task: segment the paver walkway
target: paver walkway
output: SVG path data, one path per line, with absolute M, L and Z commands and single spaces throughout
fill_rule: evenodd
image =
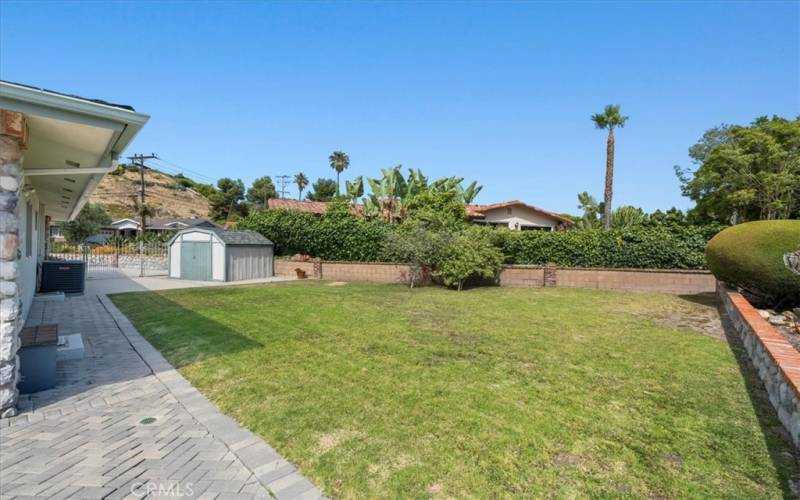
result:
M 27 324 L 58 323 L 61 334 L 82 333 L 86 352 L 84 359 L 59 363 L 57 388 L 21 398 L 18 417 L 0 420 L 0 498 L 139 498 L 159 496 L 189 498 L 320 498 L 320 492 L 290 464 L 259 438 L 219 412 L 170 365 L 138 332 L 104 295 L 87 294 L 81 297 L 70 297 L 61 302 L 34 302 Z

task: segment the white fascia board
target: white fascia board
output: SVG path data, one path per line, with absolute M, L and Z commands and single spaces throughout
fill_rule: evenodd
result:
M 109 148 L 109 152 L 115 156 L 121 154 L 144 125 L 150 119 L 149 115 L 112 106 L 14 84 L 7 82 L 0 82 L 0 108 L 8 110 L 42 116 L 65 121 L 70 121 L 87 125 L 115 130 L 115 139 Z
M 98 165 L 96 174 L 93 169 L 87 169 L 83 172 L 93 174 L 71 211 L 68 220 L 73 220 L 88 200 L 90 196 L 105 174 L 115 168 L 117 158 L 127 147 L 142 127 L 150 119 L 148 115 L 112 106 L 54 93 L 39 89 L 22 86 L 7 82 L 0 82 L 0 109 L 42 116 L 59 120 L 114 130 L 115 131 L 106 149 L 107 157 L 111 160 L 111 164 L 104 173 L 105 165 Z M 79 174 L 81 169 L 75 169 L 72 173 Z

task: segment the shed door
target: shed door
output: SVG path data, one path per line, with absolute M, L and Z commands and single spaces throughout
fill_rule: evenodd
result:
M 181 241 L 181 278 L 185 279 L 201 281 L 210 281 L 212 277 L 211 246 L 211 242 Z

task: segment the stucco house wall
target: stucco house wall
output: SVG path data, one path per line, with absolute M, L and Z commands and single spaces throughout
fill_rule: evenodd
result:
M 548 228 L 553 231 L 561 221 L 553 217 L 524 206 L 509 206 L 488 210 L 483 212 L 485 217 L 481 220 L 477 220 L 474 222 L 495 225 L 504 225 L 513 230 L 524 230 L 527 228 Z

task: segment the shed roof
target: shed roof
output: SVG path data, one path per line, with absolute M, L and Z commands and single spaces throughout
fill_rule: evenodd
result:
M 210 231 L 217 235 L 226 245 L 266 245 L 273 246 L 272 242 L 261 234 L 254 231 L 246 230 L 238 230 L 234 231 L 217 228 L 211 228 L 203 227 L 202 229 Z

